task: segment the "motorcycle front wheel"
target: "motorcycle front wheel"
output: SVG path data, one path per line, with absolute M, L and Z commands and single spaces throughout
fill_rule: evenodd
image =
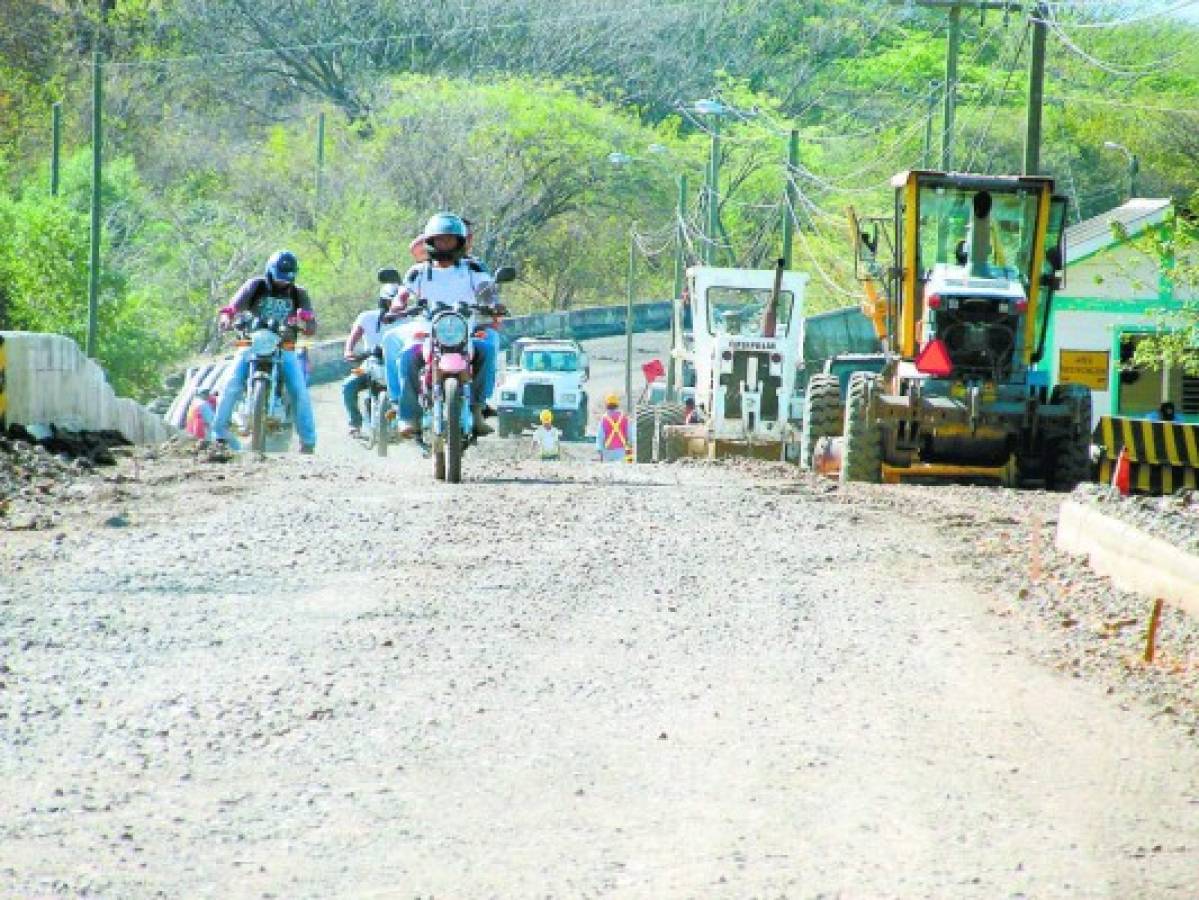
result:
M 251 407 L 252 411 L 251 428 L 251 446 L 254 453 L 265 455 L 267 424 L 267 412 L 269 400 L 270 382 L 266 377 L 256 377 L 253 382 Z
M 446 480 L 451 483 L 461 483 L 461 464 L 463 447 L 462 424 L 462 401 L 461 388 L 458 378 L 446 378 L 443 384 L 445 400 L 446 431 L 444 445 Z

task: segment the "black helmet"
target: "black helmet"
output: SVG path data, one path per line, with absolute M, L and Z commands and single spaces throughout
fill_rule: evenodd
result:
M 268 260 L 265 269 L 265 276 L 269 284 L 278 283 L 291 284 L 295 282 L 298 271 L 298 261 L 293 252 L 286 250 L 275 252 Z
M 427 253 L 431 260 L 457 262 L 464 254 L 469 231 L 461 217 L 446 211 L 430 217 L 422 232 Z M 450 235 L 457 238 L 456 247 L 449 251 L 438 251 L 434 245 L 434 238 L 440 235 Z

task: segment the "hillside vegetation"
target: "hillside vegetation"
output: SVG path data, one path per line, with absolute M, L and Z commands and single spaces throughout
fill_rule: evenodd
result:
M 720 120 L 719 232 L 712 252 L 720 264 L 767 265 L 780 253 L 783 216 L 796 220 L 795 266 L 811 272 L 810 310 L 857 302 L 843 209 L 885 210 L 891 174 L 924 162 L 938 166 L 947 25 L 945 11 L 870 0 L 559 0 L 463 0 L 457 2 L 382 0 L 124 0 L 0 0 L 0 303 L 0 327 L 57 331 L 81 340 L 86 330 L 91 172 L 92 55 L 98 40 L 103 64 L 104 153 L 102 270 L 98 354 L 120 389 L 143 397 L 154 390 L 162 368 L 209 343 L 213 310 L 277 248 L 294 249 L 328 334 L 344 325 L 375 296 L 374 270 L 404 263 L 408 240 L 438 207 L 459 210 L 479 224 L 478 249 L 491 264 L 515 263 L 522 276 L 507 298 L 518 312 L 621 301 L 631 237 L 639 254 L 637 294 L 646 298 L 670 295 L 676 236 L 683 233 L 689 260 L 704 249 L 704 175 L 715 119 L 694 113 L 695 100 L 717 96 L 733 111 Z M 1185 211 L 1199 184 L 1199 28 L 1164 14 L 1173 4 L 1057 3 L 1048 42 L 1043 167 L 1073 200 L 1072 219 L 1094 215 L 1126 199 L 1130 159 L 1113 142 L 1138 158 L 1137 194 L 1172 197 Z M 1027 15 L 971 12 L 963 16 L 954 167 L 993 173 L 1020 171 L 1031 34 Z M 63 110 L 61 190 L 50 196 L 51 107 Z M 785 167 L 788 130 L 800 130 L 800 165 Z M 678 175 L 688 176 L 687 212 L 681 223 L 675 213 Z M 317 170 L 319 114 L 326 120 L 323 165 Z M 799 193 L 797 209 L 783 202 L 789 176 Z

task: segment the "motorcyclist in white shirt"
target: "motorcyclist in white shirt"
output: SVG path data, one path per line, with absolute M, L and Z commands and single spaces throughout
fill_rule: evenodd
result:
M 468 228 L 460 217 L 450 213 L 439 213 L 430 218 L 422 232 L 427 259 L 411 267 L 403 279 L 403 288 L 411 294 L 410 304 L 426 308 L 430 313 L 440 307 L 454 308 L 479 302 L 476 298 L 486 288 L 495 284 L 494 278 L 481 263 L 466 256 Z M 405 348 L 399 340 L 390 340 L 385 337 L 382 344 L 388 374 L 389 392 L 399 411 L 399 432 L 410 435 L 419 429 L 419 409 L 417 399 L 417 380 L 423 362 L 422 349 L 419 345 Z M 474 372 L 471 404 L 474 430 L 479 437 L 493 432 L 484 419 L 485 388 L 480 373 L 494 367 L 494 348 L 489 341 L 475 339 L 473 343 L 474 355 Z
M 376 308 L 363 311 L 357 318 L 345 343 L 343 356 L 346 361 L 353 362 L 371 354 L 379 344 L 385 323 L 405 309 L 406 303 L 404 292 L 398 285 L 388 284 L 381 287 Z M 342 383 L 343 404 L 347 415 L 351 437 L 359 437 L 362 425 L 362 416 L 358 401 L 359 394 L 370 385 L 370 375 L 361 370 L 358 374 L 350 374 Z

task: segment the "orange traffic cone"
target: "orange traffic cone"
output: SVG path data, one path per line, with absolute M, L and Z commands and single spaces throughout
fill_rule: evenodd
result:
M 1122 496 L 1128 496 L 1130 492 L 1131 468 L 1127 447 L 1122 447 L 1118 456 L 1113 470 L 1112 485 L 1119 491 Z

